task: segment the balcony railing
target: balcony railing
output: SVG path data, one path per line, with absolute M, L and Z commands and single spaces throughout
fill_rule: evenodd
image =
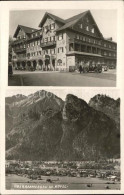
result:
M 22 38 L 24 39 L 15 40 L 12 44 L 13 45 L 14 45 L 26 42 L 26 38 Z
M 69 42 L 70 43 L 74 43 L 81 44 L 82 43 L 86 45 L 90 45 L 95 46 L 99 48 L 103 48 L 101 49 L 105 48 L 103 49 L 111 51 L 115 51 L 117 50 L 111 47 L 112 48 L 110 48 L 106 46 L 106 48 L 103 44 L 101 40 L 101 44 L 90 42 L 89 42 L 85 40 L 86 41 L 75 38 L 73 38 L 71 39 L 70 37 Z
M 26 59 L 26 57 L 16 56 L 17 57 L 13 59 L 14 62 L 19 61 L 25 61 Z
M 46 47 L 54 45 L 56 45 L 56 41 L 49 41 L 51 42 L 47 42 L 41 43 L 41 47 Z
M 42 35 L 36 35 L 38 36 L 28 38 L 27 41 L 27 42 L 33 40 L 37 39 L 41 39 L 42 37 Z
M 15 53 L 17 53 L 26 52 L 26 48 L 15 48 L 13 49 Z

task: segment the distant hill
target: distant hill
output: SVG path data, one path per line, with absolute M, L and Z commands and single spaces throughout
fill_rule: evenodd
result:
M 92 98 L 91 99 L 89 102 L 89 106 L 94 108 L 95 109 L 104 113 L 115 121 L 117 125 L 118 129 L 119 132 L 120 130 L 120 98 L 119 98 L 116 100 L 115 100 L 112 98 L 105 95 L 101 95 L 99 94 L 97 95 Z
M 118 135 L 119 131 L 117 123 L 120 121 L 114 120 L 113 115 L 115 114 L 119 117 L 119 110 L 120 104 L 118 100 L 118 106 L 117 113 L 113 113 L 109 115 L 96 109 L 93 102 L 95 102 L 94 99 L 89 102 L 89 105 L 83 100 L 71 94 L 67 94 L 65 101 L 62 100 L 53 94 L 42 90 L 28 96 L 24 97 L 19 100 L 13 102 L 6 100 L 6 159 L 36 160 L 97 160 L 101 158 L 119 158 L 120 154 L 120 139 Z M 113 105 L 109 104 L 109 108 L 113 109 Z M 104 103 L 104 99 L 110 98 L 108 97 L 102 97 Z M 113 100 L 116 105 L 117 101 Z

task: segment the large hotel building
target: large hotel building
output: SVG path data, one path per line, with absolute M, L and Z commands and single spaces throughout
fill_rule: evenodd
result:
M 31 68 L 44 71 L 51 70 L 60 70 L 64 71 L 65 70 L 69 70 L 78 69 L 80 65 L 83 66 L 91 64 L 105 64 L 109 67 L 116 67 L 117 44 L 111 40 L 112 38 L 105 39 L 99 29 L 90 11 L 84 12 L 72 17 L 65 20 L 50 13 L 46 12 L 39 25 L 40 30 L 32 28 L 26 26 L 18 25 L 18 26 L 14 34 L 14 38 L 17 39 L 13 42 L 12 49 L 12 62 L 13 66 L 17 69 L 25 69 L 30 70 Z

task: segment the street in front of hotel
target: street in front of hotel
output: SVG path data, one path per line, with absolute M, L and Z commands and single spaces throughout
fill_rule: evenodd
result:
M 108 70 L 108 71 L 100 73 L 84 73 L 80 74 L 79 72 L 41 72 L 37 71 L 33 72 L 29 71 L 14 71 L 13 76 L 9 77 L 8 81 L 8 85 L 11 86 L 81 86 L 88 87 L 86 86 L 93 87 L 115 87 L 116 85 L 116 70 Z

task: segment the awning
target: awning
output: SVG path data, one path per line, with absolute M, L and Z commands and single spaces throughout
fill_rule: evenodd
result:
M 81 55 L 84 56 L 82 55 L 88 56 L 99 57 L 103 58 L 104 57 L 98 54 L 89 53 L 76 51 L 71 51 L 66 54 L 67 56 L 76 55 Z

